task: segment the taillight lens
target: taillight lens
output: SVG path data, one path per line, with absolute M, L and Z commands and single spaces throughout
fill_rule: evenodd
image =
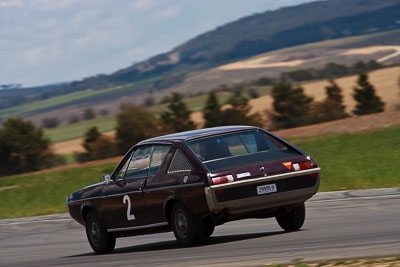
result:
M 233 182 L 234 180 L 232 175 L 226 175 L 228 176 L 224 176 L 212 178 L 212 181 L 214 185 L 219 184 L 227 183 L 229 182 Z
M 294 163 L 293 166 L 294 170 L 302 170 L 309 169 L 314 167 L 313 163 L 310 161 L 305 161 L 307 162 Z

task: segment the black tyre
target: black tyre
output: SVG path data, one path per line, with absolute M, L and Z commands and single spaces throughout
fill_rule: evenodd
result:
M 204 224 L 203 229 L 203 237 L 205 238 L 209 237 L 213 234 L 215 227 L 213 224 L 207 223 L 208 224 Z
M 171 220 L 173 230 L 175 236 L 177 240 L 181 245 L 188 246 L 192 246 L 198 244 L 203 236 L 203 226 L 201 221 L 190 213 L 186 207 L 179 203 L 176 203 L 172 209 Z
M 286 231 L 296 231 L 300 229 L 303 225 L 305 220 L 305 206 L 303 202 L 302 204 L 289 209 L 286 208 L 281 210 L 278 216 L 276 216 L 276 219 L 281 228 L 285 230 Z
M 93 210 L 88 212 L 86 219 L 86 232 L 89 243 L 93 250 L 98 254 L 102 254 L 110 252 L 115 248 L 116 238 L 107 233 L 107 232 L 102 226 L 99 219 Z

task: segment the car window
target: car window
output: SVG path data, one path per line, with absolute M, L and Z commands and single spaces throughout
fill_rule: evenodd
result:
M 125 175 L 126 170 L 129 162 L 129 160 L 127 160 L 124 164 L 122 168 L 119 171 L 116 177 L 116 179 L 123 179 Z
M 243 132 L 217 136 L 213 136 L 202 139 L 189 142 L 189 146 L 194 153 L 203 161 L 207 161 L 251 154 L 263 151 L 267 151 L 283 149 L 286 147 L 283 144 L 260 132 L 256 131 L 252 131 L 248 132 Z
M 139 147 L 134 153 L 132 157 L 126 170 L 125 177 L 126 178 L 133 178 L 146 177 L 148 173 L 150 162 L 150 158 L 153 147 L 154 146 L 142 146 L 144 147 Z
M 177 149 L 174 155 L 168 170 L 168 173 L 185 172 L 187 172 L 193 170 L 193 167 L 191 163 L 184 153 L 183 153 L 181 149 Z
M 150 174 L 147 175 L 152 176 L 156 175 L 157 172 L 161 166 L 163 162 L 171 147 L 170 145 L 156 145 L 154 149 L 151 157 L 151 161 L 149 173 Z
M 117 169 L 113 172 L 113 174 L 112 179 L 114 180 L 123 179 L 125 174 L 126 169 L 131 157 L 132 153 L 129 153 L 129 155 L 126 155 L 124 158 L 122 163 L 118 165 Z
M 248 153 L 253 153 L 257 152 L 257 148 L 256 137 L 254 134 L 244 133 L 246 134 L 241 134 L 240 137 L 241 140 L 245 146 Z

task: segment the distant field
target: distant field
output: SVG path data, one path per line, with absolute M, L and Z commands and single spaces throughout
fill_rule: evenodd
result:
M 312 155 L 322 169 L 322 174 L 320 191 L 327 191 L 387 187 L 400 187 L 400 174 L 399 170 L 400 162 L 400 125 L 380 130 L 361 132 L 353 134 L 338 134 L 334 135 L 291 139 L 292 142 Z M 0 178 L 0 219 L 58 213 L 66 212 L 65 199 L 70 193 L 80 188 L 99 181 L 102 173 L 110 173 L 116 164 L 110 163 L 94 166 L 90 166 L 47 172 Z
M 0 110 L 0 117 L 25 117 L 36 114 L 42 112 L 51 110 L 62 107 L 68 105 L 77 104 L 84 101 L 93 101 L 97 99 L 104 98 L 120 94 L 129 91 L 135 90 L 135 88 L 144 84 L 151 82 L 159 78 L 153 78 L 140 81 L 136 83 L 132 83 L 122 86 L 112 87 L 104 89 L 98 90 L 88 90 L 75 92 L 59 96 L 53 97 L 43 100 L 21 105 L 8 109 Z
M 110 131 L 115 128 L 116 124 L 115 116 L 108 116 L 110 117 L 99 118 L 91 120 L 82 121 L 75 123 L 65 125 L 55 128 L 45 130 L 45 134 L 50 138 L 53 143 L 79 138 L 85 135 L 86 131 L 91 127 L 96 126 L 100 132 Z
M 392 42 L 388 44 L 394 44 L 400 42 L 400 30 L 395 30 L 391 31 L 388 31 L 357 36 L 336 39 L 317 42 L 298 46 L 281 49 L 275 52 L 282 52 L 286 53 L 291 52 L 299 52 L 322 48 L 331 48 L 344 47 L 346 48 L 358 46 L 362 46 L 366 42 L 377 44 L 382 44 L 382 43 L 374 40 L 380 40 L 383 42 L 384 38 L 385 40 L 384 44 L 387 44 L 386 39 L 390 39 Z

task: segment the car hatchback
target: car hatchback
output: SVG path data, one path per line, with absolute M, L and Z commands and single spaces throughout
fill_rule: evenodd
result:
M 295 231 L 302 227 L 305 219 L 305 201 L 310 198 L 318 191 L 320 176 L 320 169 L 312 158 L 304 152 L 280 138 L 260 128 L 247 126 L 226 126 L 185 132 L 148 139 L 137 144 L 127 153 L 110 176 L 105 175 L 103 182 L 84 188 L 70 195 L 67 199 L 67 204 L 70 215 L 85 227 L 89 243 L 96 253 L 106 253 L 114 250 L 116 237 L 172 231 L 180 244 L 188 246 L 198 244 L 203 238 L 211 236 L 215 227 L 230 221 L 248 218 L 266 218 L 275 217 L 279 225 L 286 231 Z

